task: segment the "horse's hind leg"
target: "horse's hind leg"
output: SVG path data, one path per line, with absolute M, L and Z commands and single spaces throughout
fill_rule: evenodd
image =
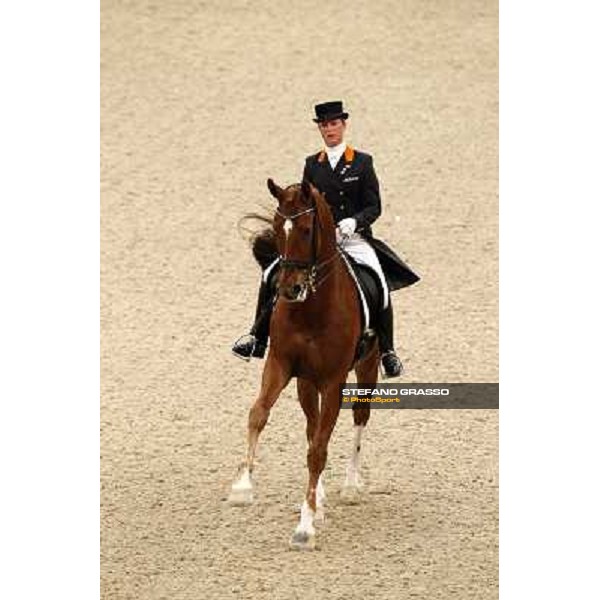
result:
M 298 398 L 303 411 L 307 419 L 306 432 L 308 447 L 310 449 L 319 418 L 319 397 L 317 388 L 313 383 L 306 379 L 298 378 L 297 383 Z M 325 491 L 323 483 L 323 474 L 321 474 L 317 483 L 316 496 L 316 506 L 317 508 L 315 518 L 321 521 L 324 517 Z
M 362 403 L 353 405 L 354 433 L 352 451 L 346 470 L 346 478 L 341 491 L 341 499 L 343 503 L 352 504 L 359 502 L 360 494 L 363 484 L 360 474 L 361 442 L 362 435 L 370 416 L 370 403 Z M 361 386 L 367 384 L 377 384 L 379 354 L 375 345 L 367 356 L 356 365 L 357 385 Z
M 289 369 L 269 355 L 264 369 L 260 393 L 250 410 L 248 421 L 248 444 L 246 461 L 240 466 L 238 476 L 232 485 L 229 502 L 234 505 L 243 505 L 250 504 L 253 500 L 252 471 L 259 436 L 267 422 L 272 407 L 291 377 Z
M 340 407 L 339 386 L 343 380 L 328 385 L 326 389 L 322 391 L 322 403 L 317 425 L 314 431 L 307 455 L 309 471 L 309 480 L 305 499 L 302 506 L 300 521 L 293 533 L 290 546 L 294 549 L 311 550 L 315 548 L 315 535 L 314 522 L 317 510 L 317 494 L 318 482 L 326 464 L 328 444 L 339 414 Z

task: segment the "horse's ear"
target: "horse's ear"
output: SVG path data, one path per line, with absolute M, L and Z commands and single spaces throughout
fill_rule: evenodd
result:
M 301 188 L 302 196 L 307 199 L 310 199 L 312 196 L 311 184 L 308 180 L 304 179 L 301 184 Z
M 273 181 L 270 177 L 267 181 L 267 185 L 269 190 L 273 197 L 277 199 L 279 199 L 281 194 L 283 190 Z

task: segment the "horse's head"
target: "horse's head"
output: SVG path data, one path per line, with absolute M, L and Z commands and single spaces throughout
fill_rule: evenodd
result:
M 278 204 L 273 223 L 278 251 L 281 258 L 281 268 L 278 280 L 278 290 L 281 297 L 288 301 L 301 302 L 306 299 L 309 291 L 314 291 L 320 265 L 337 251 L 335 240 L 335 224 L 330 211 L 323 197 L 315 187 L 307 181 L 289 186 L 283 190 L 270 178 L 267 183 L 271 194 L 277 199 Z

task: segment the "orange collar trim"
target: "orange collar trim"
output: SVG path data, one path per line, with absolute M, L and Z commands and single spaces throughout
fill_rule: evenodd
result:
M 344 155 L 346 162 L 352 162 L 354 158 L 355 153 L 354 149 L 350 146 L 348 145 L 345 150 Z M 317 159 L 319 163 L 325 160 L 326 156 L 326 152 L 325 150 L 321 150 Z

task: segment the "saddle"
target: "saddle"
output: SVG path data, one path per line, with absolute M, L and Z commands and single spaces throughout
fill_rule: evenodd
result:
M 342 251 L 343 256 L 351 274 L 357 285 L 361 302 L 361 322 L 363 331 L 374 327 L 377 315 L 383 303 L 383 290 L 377 274 L 373 269 L 365 265 L 359 263 L 349 255 Z
M 367 354 L 376 338 L 376 334 L 374 330 L 376 326 L 377 316 L 383 304 L 383 290 L 377 273 L 371 268 L 358 262 L 345 252 L 341 252 L 351 275 L 355 281 L 359 293 L 361 318 L 362 334 L 358 341 L 355 356 L 355 361 L 359 360 Z

